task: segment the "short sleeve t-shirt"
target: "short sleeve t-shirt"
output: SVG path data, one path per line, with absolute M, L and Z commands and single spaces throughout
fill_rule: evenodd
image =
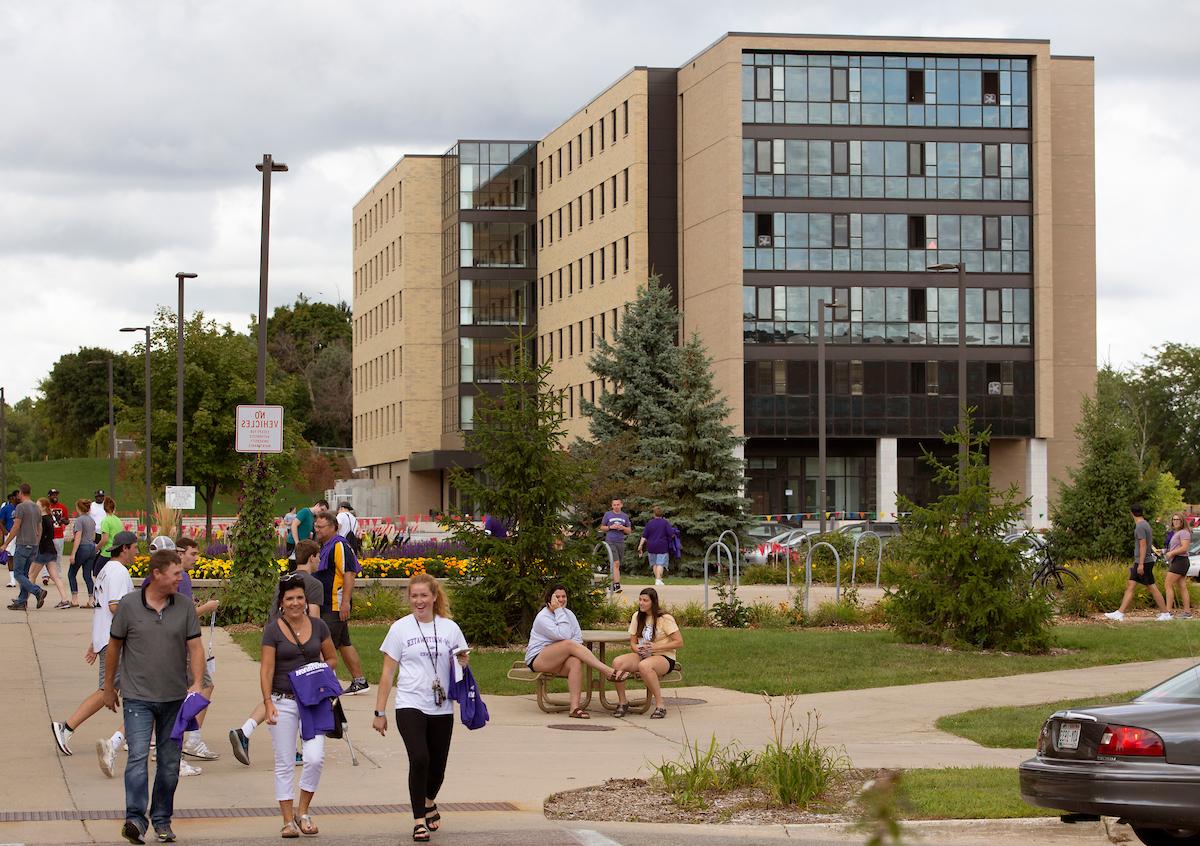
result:
M 295 527 L 298 540 L 312 539 L 315 516 L 310 508 L 303 508 L 296 512 L 294 520 Z
M 361 568 L 353 554 L 339 537 L 335 536 L 334 540 L 327 543 L 328 549 L 322 547 L 320 568 L 315 576 L 323 588 L 321 607 L 322 614 L 331 614 L 341 611 L 344 602 L 343 589 L 347 570 L 354 573 L 359 572 Z
M 56 548 L 54 544 L 55 532 L 54 518 L 48 514 L 40 517 L 42 528 L 38 549 L 39 554 L 51 554 L 56 552 Z
M 65 528 L 69 521 L 69 516 L 67 508 L 60 502 L 50 504 L 49 510 L 51 515 L 54 519 L 54 539 L 64 539 Z
M 411 613 L 392 624 L 379 650 L 399 663 L 399 671 L 395 693 L 395 707 L 416 709 L 428 715 L 453 714 L 453 705 L 448 695 L 452 678 L 453 649 L 466 648 L 467 644 L 461 630 L 453 620 L 438 616 L 429 623 L 419 623 Z M 448 698 L 439 706 L 434 703 L 433 685 L 435 664 L 437 675 Z
M 104 546 L 101 550 L 101 553 L 105 558 L 110 556 L 113 540 L 117 534 L 123 530 L 124 526 L 123 522 L 114 514 L 106 514 L 99 526 L 99 532 L 108 536 Z
M 619 513 L 609 511 L 604 514 L 601 525 L 613 526 L 617 525 L 630 526 L 632 525 L 628 514 L 623 512 Z M 606 533 L 605 540 L 611 543 L 624 543 L 626 539 L 626 534 L 622 531 L 610 528 Z
M 0 524 L 2 524 L 4 533 L 11 530 L 14 520 L 15 507 L 7 501 L 0 505 Z
M 109 603 L 118 602 L 134 589 L 128 569 L 119 561 L 110 559 L 95 578 L 93 595 L 98 606 L 94 611 L 92 637 L 92 648 L 97 653 L 107 645 L 114 615 L 109 609 Z
M 673 660 L 676 658 L 676 650 L 666 650 L 662 648 L 671 635 L 679 631 L 678 625 L 671 614 L 662 614 L 657 618 L 656 625 L 652 626 L 648 617 L 640 633 L 637 629 L 637 621 L 638 615 L 636 611 L 632 616 L 628 631 L 631 636 L 637 636 L 641 640 L 652 641 L 656 654 L 660 654 Z
M 1184 528 L 1175 533 L 1171 540 L 1167 541 L 1166 547 L 1169 551 L 1172 545 L 1181 546 L 1181 552 L 1174 556 L 1181 559 L 1188 557 L 1191 543 L 1191 530 Z
M 169 702 L 184 699 L 188 690 L 187 663 L 188 641 L 202 636 L 194 604 L 186 597 L 170 596 L 160 613 L 147 605 L 144 590 L 130 592 L 122 598 L 112 622 L 110 633 L 112 637 L 122 641 L 121 676 L 120 686 L 123 698 L 156 702 Z
M 1134 559 L 1135 563 L 1140 561 L 1139 554 L 1140 541 L 1145 539 L 1145 559 L 1148 561 L 1152 559 L 1153 535 L 1151 526 L 1147 521 L 1141 520 L 1136 523 L 1134 533 L 1135 537 L 1134 550 Z
M 94 545 L 94 541 L 96 530 L 96 525 L 90 514 L 82 514 L 77 516 L 74 522 L 73 530 L 75 541 L 75 549 L 81 545 L 88 544 Z
M 14 515 L 14 521 L 19 519 L 21 522 L 15 540 L 18 545 L 36 545 L 38 541 L 38 536 L 41 525 L 41 517 L 40 510 L 36 503 L 30 500 L 26 500 L 19 503 L 16 507 Z
M 289 632 L 276 618 L 264 628 L 261 645 L 275 648 L 275 661 L 272 688 L 273 692 L 290 694 L 294 691 L 288 674 L 310 663 L 321 661 L 321 653 L 322 643 L 331 637 L 330 631 L 325 623 L 319 619 L 310 617 L 311 630 L 308 639 L 304 641 L 303 648 L 299 648 Z
M 324 592 L 324 588 L 321 582 L 313 576 L 307 572 L 302 570 L 295 571 L 302 576 L 305 596 L 306 604 L 311 605 L 316 605 L 319 609 L 323 606 Z M 274 620 L 278 619 L 278 612 L 277 608 L 272 608 L 269 615 L 269 620 Z
M 102 503 L 92 501 L 89 507 L 89 513 L 95 524 L 98 528 L 106 515 L 104 508 Z

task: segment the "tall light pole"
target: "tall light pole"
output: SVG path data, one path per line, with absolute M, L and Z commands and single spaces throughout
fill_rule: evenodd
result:
M 263 174 L 262 193 L 262 212 L 260 254 L 257 383 L 256 400 L 259 405 L 265 405 L 267 344 L 266 324 L 267 314 L 269 251 L 271 176 L 272 172 L 288 172 L 288 166 L 282 163 L 274 162 L 271 154 L 264 154 L 262 162 L 256 165 L 256 169 Z
M 826 435 L 827 424 L 826 417 L 826 371 L 825 334 L 825 316 L 826 308 L 837 308 L 843 304 L 835 302 L 827 304 L 824 299 L 818 299 L 818 308 L 818 452 L 819 474 L 818 502 L 820 510 L 820 531 L 823 535 L 826 531 L 827 491 L 827 458 Z
M 183 435 L 184 403 L 183 399 L 184 367 L 184 280 L 197 278 L 197 274 L 188 272 L 176 272 L 178 287 L 177 338 L 177 380 L 176 403 L 177 418 L 176 423 L 176 465 L 175 484 L 180 487 L 183 483 Z M 149 341 L 147 337 L 147 355 L 149 350 Z M 147 366 L 149 361 L 147 356 Z
M 967 383 L 965 321 L 966 299 L 966 279 L 965 262 L 936 264 L 927 267 L 929 271 L 938 272 L 956 270 L 958 289 L 958 328 L 957 361 L 959 405 L 958 428 L 965 436 L 967 424 Z M 965 439 L 960 443 L 958 452 L 959 464 L 959 483 L 960 491 L 965 484 L 969 450 L 969 446 Z
M 145 537 L 148 545 L 151 538 L 151 516 L 153 512 L 153 507 L 151 481 L 151 398 L 150 337 L 151 328 L 149 325 L 142 327 L 123 327 L 120 332 L 132 332 L 145 331 L 145 435 L 144 454 L 146 510 Z M 182 293 L 182 279 L 179 287 Z

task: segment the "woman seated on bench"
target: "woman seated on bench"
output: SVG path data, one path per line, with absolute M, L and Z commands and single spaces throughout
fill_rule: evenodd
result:
M 546 593 L 544 599 L 545 606 L 540 610 L 533 623 L 528 646 L 525 655 L 525 663 L 532 671 L 548 675 L 566 677 L 568 682 L 570 718 L 589 719 L 589 714 L 580 705 L 584 664 L 589 665 L 615 682 L 628 677 L 628 672 L 621 676 L 612 668 L 606 665 L 589 649 L 583 645 L 582 633 L 576 617 L 567 607 L 567 591 L 562 585 L 552 585 Z
M 614 713 L 614 717 L 625 717 L 629 710 L 624 680 L 637 671 L 644 682 L 648 696 L 653 696 L 655 707 L 650 719 L 663 719 L 666 715 L 660 680 L 676 667 L 676 650 L 683 645 L 682 635 L 672 615 L 661 612 L 657 590 L 648 587 L 641 590 L 638 599 L 638 609 L 632 617 L 629 629 L 632 652 L 618 656 L 613 663 L 620 676 L 615 685 L 619 701 Z

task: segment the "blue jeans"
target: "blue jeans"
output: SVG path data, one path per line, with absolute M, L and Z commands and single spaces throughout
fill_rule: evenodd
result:
M 126 820 L 134 822 L 144 834 L 147 830 L 146 801 L 147 803 L 149 746 L 152 731 L 156 737 L 157 761 L 149 819 L 156 830 L 169 826 L 172 820 L 174 795 L 178 783 L 181 748 L 178 742 L 171 740 L 170 735 L 183 700 L 155 702 L 125 698 L 123 705 L 124 726 L 128 748 L 128 756 L 124 775 L 126 798 Z
M 74 562 L 70 566 L 68 573 L 68 579 L 70 590 L 73 596 L 77 591 L 77 574 L 81 569 L 89 596 L 93 594 L 94 588 L 92 573 L 93 561 L 98 551 L 94 544 L 86 543 L 80 543 L 74 553 Z
M 18 595 L 14 602 L 19 605 L 25 605 L 30 596 L 37 597 L 40 593 L 40 589 L 30 581 L 28 574 L 36 548 L 33 544 L 17 544 L 15 548 L 14 561 L 14 576 L 20 588 Z

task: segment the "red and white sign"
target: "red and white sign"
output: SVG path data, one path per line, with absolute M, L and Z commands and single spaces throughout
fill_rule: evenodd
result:
M 238 405 L 236 413 L 236 426 L 235 451 L 243 453 L 279 453 L 283 451 L 283 407 L 276 405 Z

